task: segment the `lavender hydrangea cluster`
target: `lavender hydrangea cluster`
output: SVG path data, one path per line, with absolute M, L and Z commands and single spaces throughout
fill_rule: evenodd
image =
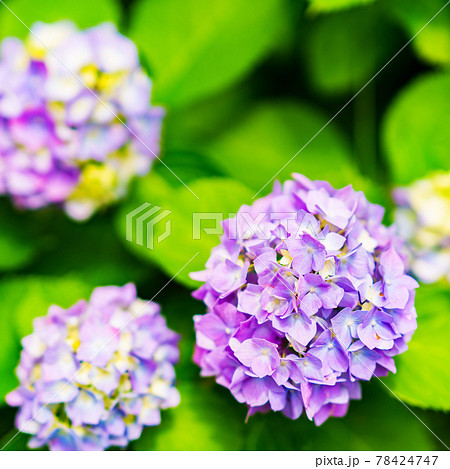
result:
M 139 438 L 144 426 L 154 426 L 160 424 L 160 410 L 178 405 L 180 397 L 174 385 L 175 374 L 173 365 L 179 360 L 178 335 L 167 327 L 158 304 L 137 299 L 134 284 L 128 284 L 122 287 L 99 287 L 94 290 L 89 302 L 82 300 L 65 310 L 57 306 L 50 306 L 47 316 L 35 319 L 33 333 L 22 340 L 23 348 L 17 374 L 21 386 L 7 395 L 8 405 L 20 407 L 15 423 L 19 430 L 33 435 L 28 444 L 32 448 L 48 445 L 52 450 L 102 450 L 110 446 L 125 447 L 129 441 Z
M 417 327 L 414 300 L 417 281 L 405 274 L 405 259 L 400 255 L 401 241 L 396 235 L 394 227 L 388 228 L 382 225 L 383 208 L 368 202 L 362 192 L 357 192 L 350 186 L 337 190 L 324 181 L 312 182 L 299 173 L 282 186 L 277 183 L 272 193 L 249 206 L 241 207 L 236 217 L 223 221 L 224 233 L 218 246 L 213 249 L 204 271 L 191 274 L 194 279 L 206 282 L 193 294 L 196 298 L 205 301 L 208 314 L 195 316 L 196 342 L 194 360 L 201 368 L 201 376 L 215 376 L 217 382 L 229 389 L 236 399 L 249 407 L 249 415 L 259 411 L 280 411 L 292 419 L 298 418 L 304 409 L 308 418 L 320 425 L 330 416 L 342 416 L 346 414 L 350 399 L 360 399 L 360 381 L 395 372 L 394 356 L 406 350 L 408 341 Z
M 81 220 L 89 217 L 99 208 L 109 204 L 124 196 L 130 181 L 134 176 L 147 174 L 159 147 L 160 132 L 164 110 L 150 105 L 151 81 L 140 66 L 137 50 L 133 42 L 121 35 L 112 23 L 105 23 L 81 32 L 71 21 L 61 21 L 53 24 L 35 23 L 25 43 L 16 38 L 5 38 L 1 44 L 0 77 L 0 194 L 10 194 L 17 206 L 33 210 L 50 204 L 61 204 L 70 217 Z
M 415 182 L 408 187 L 398 188 L 394 191 L 394 198 L 397 204 L 395 215 L 395 221 L 401 235 L 407 240 L 406 249 L 409 259 L 409 268 L 416 278 L 425 283 L 433 283 L 442 280 L 450 283 L 450 171 L 436 173 Z

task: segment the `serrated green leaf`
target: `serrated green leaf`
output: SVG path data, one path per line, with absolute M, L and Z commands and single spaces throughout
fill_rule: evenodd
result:
M 4 5 L 0 5 L 0 33 L 1 37 L 12 36 L 23 38 L 29 35 L 29 29 L 35 21 L 40 21 L 48 23 L 66 19 L 74 21 L 81 28 L 85 28 L 93 26 L 105 21 L 111 21 L 117 23 L 119 18 L 119 4 L 114 0 L 96 0 L 94 8 L 91 0 L 77 0 L 76 2 L 62 1 L 56 2 L 52 0 L 10 0 L 7 4 L 9 11 Z
M 284 0 L 248 0 L 244 2 L 237 0 L 220 0 L 213 2 L 206 0 L 170 0 L 158 1 L 142 0 L 135 6 L 130 29 L 130 36 L 136 43 L 148 61 L 154 78 L 154 100 L 173 107 L 182 105 L 220 90 L 240 78 L 276 45 L 287 16 Z
M 382 64 L 392 55 L 390 38 L 391 34 L 390 24 L 384 20 L 379 8 L 369 7 L 349 10 L 315 18 L 308 26 L 309 34 L 302 38 L 302 52 L 307 66 L 306 70 L 312 87 L 322 93 L 333 95 L 355 92 L 361 88 L 378 70 Z
M 346 141 L 336 128 L 331 124 L 321 132 L 299 153 L 300 149 L 318 132 L 327 121 L 326 116 L 316 109 L 304 104 L 279 101 L 261 103 L 253 108 L 229 130 L 211 144 L 209 150 L 217 166 L 225 173 L 246 184 L 256 192 L 268 184 L 262 194 L 269 192 L 273 184 L 270 179 L 286 180 L 294 172 L 299 172 L 312 179 L 323 179 L 338 187 L 352 183 L 358 188 L 364 187 L 364 181 L 349 159 L 350 151 Z
M 194 223 L 194 213 L 215 213 L 220 218 L 229 218 L 229 213 L 235 213 L 241 205 L 250 201 L 251 191 L 241 183 L 230 179 L 218 178 L 200 179 L 189 183 L 189 188 L 197 195 L 198 199 L 185 187 L 174 188 L 156 173 L 139 181 L 136 187 L 135 195 L 120 210 L 116 221 L 119 232 L 127 247 L 138 256 L 156 264 L 170 276 L 176 275 L 175 280 L 189 286 L 195 286 L 199 284 L 189 278 L 189 272 L 203 270 L 212 248 L 220 242 L 218 236 L 201 232 L 200 239 L 194 239 L 193 233 Z M 149 249 L 146 244 L 147 228 L 144 222 L 143 246 L 136 244 L 136 221 L 133 222 L 133 242 L 126 241 L 126 216 L 146 202 L 171 212 L 166 218 L 153 226 L 154 230 L 152 238 L 154 242 L 153 249 Z M 159 243 L 155 241 L 166 231 L 166 221 L 170 221 L 171 227 L 171 234 Z M 215 227 L 215 221 L 210 220 L 201 223 L 202 227 Z M 141 214 L 147 213 L 143 206 Z
M 417 35 L 412 43 L 412 46 L 420 58 L 434 65 L 450 65 L 450 10 L 446 7 L 437 15 L 436 15 L 445 4 L 444 0 L 415 0 L 412 2 L 408 0 L 390 0 L 385 2 L 386 7 L 399 22 L 410 37 Z
M 409 344 L 409 350 L 396 358 L 397 373 L 386 378 L 385 382 L 396 395 L 408 404 L 428 409 L 439 410 L 450 410 L 450 391 L 448 383 L 450 382 L 450 369 L 448 365 L 450 361 L 450 350 L 448 338 L 448 332 L 450 328 L 450 293 L 447 287 L 434 285 L 428 286 L 423 285 L 417 290 L 416 305 L 418 317 L 418 327 Z
M 390 106 L 384 120 L 383 136 L 384 144 L 392 174 L 393 182 L 400 184 L 407 184 L 433 170 L 448 169 L 449 160 L 450 136 L 448 130 L 450 126 L 450 73 L 434 73 L 421 76 L 403 89 Z

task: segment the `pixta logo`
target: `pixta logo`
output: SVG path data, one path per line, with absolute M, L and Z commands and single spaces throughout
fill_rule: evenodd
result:
M 144 234 L 146 234 L 145 247 L 152 250 L 154 247 L 155 242 L 158 244 L 165 240 L 171 233 L 171 219 L 166 219 L 165 224 L 164 231 L 155 238 L 156 226 L 165 219 L 172 213 L 170 210 L 164 209 L 158 206 L 152 206 L 150 203 L 146 202 L 127 214 L 126 219 L 126 240 L 130 242 L 134 242 L 140 246 L 144 246 Z

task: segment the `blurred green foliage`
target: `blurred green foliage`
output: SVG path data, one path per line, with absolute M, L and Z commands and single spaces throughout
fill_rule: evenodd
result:
M 441 365 L 450 362 L 450 352 L 448 338 L 448 331 L 450 327 L 450 297 L 447 286 L 434 286 L 422 285 L 417 292 L 416 307 L 419 314 L 418 321 L 418 328 L 411 341 L 408 352 L 398 357 L 396 361 L 398 373 L 390 376 L 384 381 L 399 398 L 413 405 L 428 409 L 450 411 L 450 389 L 448 385 L 450 381 L 450 367 Z
M 77 0 L 76 3 L 69 1 L 62 1 L 56 2 L 52 0 L 41 0 L 37 1 L 29 0 L 12 0 L 6 3 L 9 10 L 3 5 L 0 11 L 0 37 L 13 36 L 24 38 L 29 34 L 28 28 L 35 22 L 40 21 L 49 23 L 56 21 L 69 19 L 73 21 L 80 27 L 85 28 L 93 26 L 104 21 L 111 21 L 117 23 L 120 21 L 120 8 L 117 2 L 109 0 L 95 0 L 95 8 L 91 0 Z
M 383 135 L 384 143 L 394 182 L 401 184 L 407 184 L 413 180 L 421 177 L 430 171 L 449 168 L 450 135 L 448 131 L 450 124 L 450 92 L 450 72 L 435 72 L 421 75 L 403 88 L 390 105 L 387 111 L 384 121 Z
M 130 36 L 136 43 L 147 59 L 155 81 L 154 100 L 174 107 L 184 105 L 194 100 L 211 94 L 239 79 L 255 65 L 269 50 L 273 50 L 286 32 L 287 9 L 285 0 L 266 0 L 262 2 L 258 0 L 233 0 L 213 2 L 206 0 L 167 0 L 163 1 L 141 1 L 136 5 L 130 28 Z
M 199 198 L 194 195 L 162 164 L 156 163 L 153 173 L 136 182 L 126 201 L 82 224 L 70 221 L 55 208 L 26 213 L 15 210 L 7 199 L 0 201 L 0 401 L 15 385 L 14 369 L 18 361 L 21 337 L 31 331 L 33 318 L 44 314 L 52 302 L 65 307 L 88 295 L 96 285 L 136 283 L 140 298 L 157 297 L 172 328 L 182 334 L 182 358 L 177 370 L 182 400 L 181 407 L 164 412 L 162 426 L 148 429 L 130 449 L 186 449 L 420 450 L 443 449 L 438 440 L 378 381 L 363 384 L 363 400 L 351 403 L 347 417 L 328 421 L 318 429 L 303 416 L 295 423 L 277 414 L 254 416 L 245 424 L 246 409 L 211 379 L 199 378 L 199 370 L 191 361 L 194 342 L 192 315 L 204 313 L 204 305 L 190 298 L 190 290 L 197 284 L 188 277 L 190 271 L 201 270 L 218 237 L 202 232 L 199 240 L 192 239 L 193 212 L 233 213 L 264 187 L 260 195 L 269 192 L 275 178 L 285 180 L 293 171 L 328 180 L 336 186 L 352 184 L 391 211 L 390 190 L 397 184 L 406 184 L 434 169 L 449 169 L 449 78 L 445 69 L 450 61 L 450 8 L 444 11 L 367 86 L 367 82 L 446 3 L 442 0 L 264 0 L 159 0 L 43 1 L 11 0 L 6 3 L 28 27 L 34 22 L 69 18 L 84 28 L 106 20 L 117 22 L 122 31 L 136 41 L 143 61 L 154 81 L 154 100 L 166 107 L 162 160 Z M 410 350 L 396 359 L 398 373 L 383 380 L 446 443 L 450 438 L 448 415 L 440 411 L 449 410 L 449 344 L 446 336 L 450 319 L 449 291 L 443 286 L 420 287 L 417 300 L 419 329 L 410 342 Z M 146 202 L 171 210 L 172 235 L 150 250 L 125 240 L 125 215 Z M 0 36 L 27 36 L 27 28 L 0 4 Z M 13 436 L 14 411 L 4 406 L 0 410 L 0 446 Z M 27 438 L 20 434 L 7 449 L 24 449 Z M 186 268 L 180 270 L 198 252 Z

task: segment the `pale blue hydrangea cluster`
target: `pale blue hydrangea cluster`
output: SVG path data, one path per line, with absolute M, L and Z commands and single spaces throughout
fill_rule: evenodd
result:
M 122 287 L 96 287 L 88 303 L 82 300 L 65 310 L 57 306 L 50 306 L 47 316 L 34 319 L 32 334 L 22 339 L 23 349 L 17 373 L 21 386 L 7 395 L 8 405 L 20 407 L 16 420 L 17 429 L 32 435 L 28 445 L 32 448 L 48 445 L 53 450 L 103 450 L 110 446 L 123 447 L 140 436 L 144 426 L 154 426 L 160 424 L 160 410 L 178 405 L 180 397 L 174 385 L 175 378 L 174 365 L 179 359 L 178 335 L 168 328 L 157 303 L 137 299 L 135 285 L 129 284 Z
M 421 281 L 425 283 L 433 283 L 440 280 L 450 283 L 450 172 L 441 171 L 430 175 L 424 179 L 418 180 L 409 186 L 395 189 L 394 196 L 397 206 L 395 213 L 395 221 L 401 236 L 407 241 L 406 246 L 409 259 L 408 265 L 412 273 Z

